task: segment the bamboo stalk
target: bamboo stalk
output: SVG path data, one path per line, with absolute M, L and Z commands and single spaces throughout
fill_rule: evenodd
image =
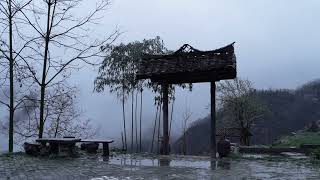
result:
M 142 102 L 143 98 L 143 91 L 141 88 L 141 92 L 139 93 L 141 93 L 140 100 L 140 129 L 139 127 L 140 131 L 140 135 L 139 138 L 140 144 L 139 142 L 140 146 L 139 149 L 141 153 L 142 151 L 142 109 L 143 105 L 142 107 L 143 100 Z
M 155 132 L 157 124 L 157 120 L 159 107 L 157 104 L 156 114 L 154 123 L 153 134 L 152 139 L 151 148 L 150 152 L 152 153 L 153 151 L 153 147 L 155 135 Z
M 123 122 L 124 134 L 124 138 L 125 150 L 127 150 L 127 140 L 126 125 L 125 110 L 125 98 L 124 89 L 123 92 L 122 103 L 123 117 Z
M 136 142 L 136 152 L 138 152 L 138 147 L 139 149 L 138 142 L 138 125 L 137 114 L 138 100 L 137 101 L 138 97 L 138 91 L 136 92 L 135 103 L 135 136 L 136 140 L 135 138 Z
M 134 89 L 132 92 L 132 99 L 131 103 L 132 107 L 131 111 L 132 113 L 131 112 L 132 117 L 131 126 L 131 151 L 133 151 L 134 147 L 133 149 L 134 135 Z
M 171 115 L 170 119 L 169 132 L 169 143 L 170 141 L 171 133 L 173 118 L 173 114 L 174 106 L 175 98 L 173 98 L 171 110 L 170 114 L 171 113 L 170 117 Z
M 160 145 L 160 143 L 159 145 L 160 141 L 160 129 L 161 125 L 160 127 L 161 122 L 161 118 L 162 106 L 161 107 L 162 103 L 162 99 L 161 101 L 162 98 L 160 98 L 160 107 L 158 121 L 158 137 L 157 141 L 158 139 L 157 144 L 157 150 L 159 154 L 160 152 L 160 147 L 159 149 Z

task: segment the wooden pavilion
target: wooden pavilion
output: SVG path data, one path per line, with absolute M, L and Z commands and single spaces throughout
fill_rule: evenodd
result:
M 184 45 L 174 53 L 165 55 L 145 55 L 140 62 L 136 78 L 138 79 L 150 79 L 152 82 L 161 84 L 163 96 L 163 154 L 169 154 L 168 120 L 168 85 L 171 84 L 194 83 L 203 82 L 210 82 L 211 84 L 211 157 L 216 157 L 216 108 L 215 110 L 216 102 L 216 86 L 215 82 L 217 81 L 236 78 L 236 57 L 234 51 L 234 43 L 218 49 L 209 51 L 201 51 L 194 48 L 187 44 Z

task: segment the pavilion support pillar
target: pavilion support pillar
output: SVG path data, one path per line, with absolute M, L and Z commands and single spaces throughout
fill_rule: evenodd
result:
M 215 81 L 212 81 L 211 84 L 210 93 L 211 91 L 211 112 L 210 131 L 211 131 L 210 144 L 211 158 L 216 158 L 216 149 L 217 151 L 216 144 L 216 86 Z
M 169 84 L 165 83 L 163 85 L 162 83 L 163 100 L 163 133 L 162 146 L 163 150 L 161 154 L 168 155 L 169 153 L 169 140 L 168 121 L 168 85 Z

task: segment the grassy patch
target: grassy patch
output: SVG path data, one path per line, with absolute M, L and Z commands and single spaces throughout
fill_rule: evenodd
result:
M 277 142 L 274 146 L 277 147 L 298 147 L 302 144 L 320 144 L 320 132 L 298 132 L 297 134 L 290 136 L 283 137 L 282 139 Z

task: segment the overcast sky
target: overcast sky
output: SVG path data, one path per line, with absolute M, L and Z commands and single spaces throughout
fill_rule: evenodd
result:
M 200 50 L 212 50 L 236 41 L 235 50 L 237 58 L 238 77 L 247 78 L 253 82 L 256 88 L 294 88 L 308 81 L 320 78 L 320 54 L 320 48 L 319 44 L 320 38 L 320 0 L 283 0 L 279 1 L 273 0 L 225 0 L 221 1 L 213 0 L 113 0 L 99 26 L 95 30 L 95 36 L 106 35 L 117 27 L 124 33 L 118 38 L 117 43 L 138 40 L 160 36 L 169 49 L 175 50 L 185 43 L 187 43 Z M 86 112 L 86 116 L 91 119 L 97 125 L 101 127 L 101 137 L 119 137 L 121 124 L 121 104 L 114 96 L 107 93 L 97 94 L 92 92 L 93 88 L 93 81 L 98 72 L 90 68 L 85 68 L 74 74 L 72 82 L 79 87 L 80 95 L 78 100 L 80 108 Z M 182 113 L 188 105 L 193 113 L 193 120 L 206 116 L 210 112 L 206 107 L 209 103 L 209 84 L 203 84 L 195 85 L 192 94 L 186 90 L 178 90 L 175 117 L 175 125 L 177 133 L 182 124 L 178 121 L 182 118 Z M 152 104 L 152 94 L 148 93 L 145 96 L 144 122 L 146 127 L 151 124 L 154 111 Z M 92 0 L 87 0 L 88 6 L 92 5 Z

